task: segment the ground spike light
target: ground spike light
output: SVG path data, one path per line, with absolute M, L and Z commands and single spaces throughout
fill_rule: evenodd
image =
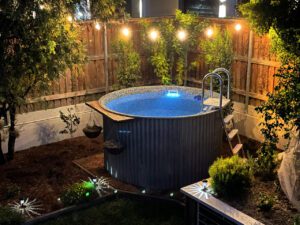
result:
M 16 211 L 23 215 L 25 215 L 31 218 L 34 216 L 37 216 L 42 215 L 38 212 L 43 210 L 42 207 L 43 206 L 39 204 L 36 199 L 33 200 L 29 200 L 29 198 L 24 199 L 20 200 L 20 202 L 15 202 L 11 204 L 10 205 L 11 208 Z

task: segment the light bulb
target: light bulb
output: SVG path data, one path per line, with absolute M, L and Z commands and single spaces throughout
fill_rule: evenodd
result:
M 210 28 L 209 27 L 206 31 L 206 35 L 209 37 L 211 37 L 213 34 L 213 30 Z
M 122 33 L 125 37 L 126 37 L 130 36 L 130 32 L 129 28 L 125 27 L 124 28 L 123 27 L 121 31 Z
M 153 41 L 157 40 L 159 35 L 158 31 L 154 30 L 152 30 L 149 34 L 149 38 Z
M 101 29 L 101 25 L 97 22 L 96 21 L 95 28 L 95 29 L 100 30 Z
M 240 25 L 239 23 L 235 25 L 235 29 L 236 31 L 240 31 L 242 27 L 241 24 Z
M 182 41 L 186 40 L 187 36 L 187 32 L 183 30 L 179 30 L 177 33 L 177 38 L 181 41 Z
M 74 21 L 73 20 L 72 16 L 70 14 L 68 17 L 67 15 L 67 20 L 70 22 Z

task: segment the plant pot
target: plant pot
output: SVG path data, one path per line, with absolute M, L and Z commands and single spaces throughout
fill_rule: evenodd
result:
M 121 143 L 117 141 L 112 139 L 113 140 L 108 140 L 104 142 L 104 149 L 108 152 L 115 155 L 120 154 L 122 151 L 123 153 L 124 148 L 125 148 Z
M 88 126 L 84 128 L 83 129 L 84 134 L 89 138 L 97 138 L 100 134 L 102 130 L 102 128 L 103 127 L 99 126 L 93 125 L 95 126 Z

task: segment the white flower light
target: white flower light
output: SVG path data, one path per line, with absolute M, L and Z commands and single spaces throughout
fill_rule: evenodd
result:
M 41 211 L 42 210 L 42 206 L 38 203 L 36 199 L 30 201 L 28 197 L 27 199 L 23 200 L 20 200 L 20 202 L 15 202 L 11 204 L 10 205 L 11 208 L 16 211 L 23 215 L 25 215 L 31 218 L 34 216 L 37 216 L 42 215 L 37 211 Z

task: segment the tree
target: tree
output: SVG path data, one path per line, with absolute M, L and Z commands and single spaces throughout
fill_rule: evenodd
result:
M 257 32 L 262 34 L 269 32 L 270 28 L 274 29 L 274 30 L 278 36 L 282 41 L 284 43 L 284 47 L 287 52 L 290 52 L 298 56 L 300 55 L 300 25 L 299 21 L 300 9 L 300 5 L 299 1 L 291 0 L 251 0 L 250 2 L 240 5 L 239 8 L 243 16 L 247 18 L 252 26 Z
M 266 172 L 273 173 L 274 169 L 274 156 L 276 145 L 279 139 L 278 135 L 278 131 L 284 131 L 284 138 L 290 139 L 292 131 L 296 131 L 296 135 L 293 139 L 299 141 L 300 135 L 300 93 L 300 71 L 299 67 L 300 59 L 300 25 L 298 19 L 300 12 L 300 5 L 298 1 L 290 0 L 257 0 L 242 4 L 239 8 L 243 15 L 247 18 L 254 29 L 261 34 L 269 33 L 272 49 L 281 61 L 282 65 L 278 71 L 273 75 L 279 80 L 272 93 L 268 93 L 268 100 L 255 109 L 263 116 L 262 128 L 261 131 L 265 138 L 265 143 L 258 153 L 258 164 L 263 165 L 272 165 L 266 168 Z M 296 145 L 289 146 L 291 151 L 285 152 L 293 157 L 284 157 L 283 162 L 287 161 L 290 169 L 294 163 L 299 165 L 299 160 L 296 156 L 300 151 L 300 146 L 298 141 Z M 289 190 L 299 190 L 296 186 Z M 292 181 L 299 186 L 298 182 Z M 285 165 L 285 162 L 280 165 Z
M 71 68 L 76 64 L 81 64 L 85 62 L 85 53 L 82 42 L 79 38 L 79 27 L 70 20 L 67 6 L 71 6 L 71 0 L 67 1 L 68 5 L 62 0 L 51 0 L 46 3 L 38 0 L 34 1 L 26 1 L 16 0 L 12 1 L 0 0 L 0 99 L 0 103 L 5 106 L 5 111 L 8 112 L 10 119 L 8 147 L 8 153 L 7 157 L 9 160 L 13 159 L 16 136 L 15 126 L 17 107 L 25 103 L 27 98 L 34 91 L 38 91 L 41 96 L 50 87 L 51 81 L 59 78 L 67 68 Z

